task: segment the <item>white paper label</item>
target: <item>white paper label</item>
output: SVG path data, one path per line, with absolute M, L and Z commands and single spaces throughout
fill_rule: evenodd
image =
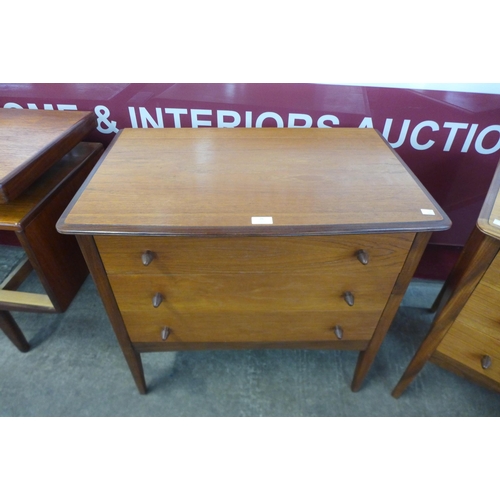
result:
M 500 226 L 500 220 L 498 219 L 494 219 L 493 224 Z
M 273 218 L 271 217 L 252 217 L 251 220 L 252 224 L 273 224 Z
M 435 214 L 434 210 L 428 209 L 421 209 L 421 213 L 424 215 L 435 215 Z

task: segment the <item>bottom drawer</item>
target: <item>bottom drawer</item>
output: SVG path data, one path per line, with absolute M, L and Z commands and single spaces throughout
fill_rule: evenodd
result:
M 175 312 L 158 314 L 157 318 L 147 317 L 140 313 L 124 311 L 122 315 L 132 342 L 162 342 L 161 332 L 166 325 L 169 329 L 169 335 L 166 342 L 208 342 L 312 342 L 316 341 L 335 342 L 370 339 L 377 324 L 380 313 L 361 311 L 355 314 L 351 312 L 269 312 L 256 314 L 249 312 L 242 313 L 224 312 L 177 314 Z M 342 339 L 338 339 L 334 329 L 337 324 L 342 330 Z
M 458 362 L 481 376 L 486 377 L 500 384 L 500 340 L 492 337 L 478 330 L 473 330 L 458 319 L 452 326 L 445 337 L 437 348 L 437 355 L 441 354 Z M 482 368 L 482 363 L 485 356 L 489 357 L 491 361 L 490 366 L 486 369 Z

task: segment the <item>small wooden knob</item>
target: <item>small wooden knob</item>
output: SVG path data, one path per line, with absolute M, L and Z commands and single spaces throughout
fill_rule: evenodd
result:
M 363 265 L 367 265 L 369 262 L 369 257 L 368 253 L 364 250 L 358 250 L 358 251 L 356 254 L 357 258 Z
M 170 329 L 168 326 L 164 326 L 161 332 L 161 337 L 163 341 L 167 340 L 167 339 L 170 334 Z
M 492 361 L 490 356 L 486 355 L 482 357 L 481 361 L 481 365 L 484 370 L 485 370 L 491 367 Z
M 353 306 L 354 304 L 354 295 L 350 292 L 348 291 L 344 293 L 343 296 L 346 302 L 349 306 Z
M 339 325 L 335 325 L 334 330 L 334 332 L 337 338 L 340 340 L 343 338 L 343 330 L 341 326 Z
M 158 292 L 158 293 L 155 294 L 152 301 L 154 307 L 157 308 L 162 303 L 163 299 L 163 298 L 162 294 Z
M 154 253 L 149 250 L 148 250 L 142 254 L 142 262 L 144 266 L 148 266 L 152 261 L 154 258 Z

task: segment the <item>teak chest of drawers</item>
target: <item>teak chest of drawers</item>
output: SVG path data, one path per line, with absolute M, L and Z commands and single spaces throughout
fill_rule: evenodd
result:
M 422 343 L 393 392 L 394 397 L 399 397 L 423 367 L 428 360 L 442 367 L 500 393 L 500 193 L 500 164 L 499 164 L 474 229 L 465 245 L 457 262 L 446 281 L 434 305 L 436 315 L 428 334 Z
M 140 393 L 147 392 L 140 353 L 161 350 L 286 347 L 361 350 L 351 389 L 358 390 L 388 329 L 432 231 L 445 230 L 450 226 L 449 220 L 377 131 L 364 129 L 126 129 L 120 132 L 58 223 L 59 232 L 76 234 Z

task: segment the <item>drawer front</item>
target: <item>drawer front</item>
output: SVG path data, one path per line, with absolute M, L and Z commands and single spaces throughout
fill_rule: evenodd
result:
M 167 341 L 176 342 L 256 342 L 370 340 L 412 243 L 414 234 L 319 237 L 253 237 L 237 238 L 135 237 L 95 237 L 107 274 L 132 342 L 160 342 L 162 328 L 169 327 L 171 332 Z M 148 249 L 154 257 L 146 266 L 141 261 L 141 257 Z M 364 265 L 356 253 L 362 249 L 369 262 Z M 335 335 L 335 326 L 340 326 L 343 332 L 341 340 Z
M 201 341 L 242 341 L 335 340 L 334 327 L 339 324 L 344 332 L 343 340 L 362 340 L 370 338 L 392 289 L 393 280 L 369 281 L 361 283 L 352 277 L 338 276 L 331 272 L 311 275 L 246 273 L 242 274 L 168 275 L 109 275 L 111 285 L 131 338 L 135 342 L 158 342 L 161 329 L 166 325 L 173 330 L 172 341 L 196 342 Z M 354 301 L 350 306 L 344 292 L 350 292 Z M 152 304 L 158 293 L 162 300 Z
M 317 341 L 338 342 L 369 340 L 377 323 L 379 315 L 371 312 L 362 312 L 356 315 L 344 312 L 271 312 L 259 313 L 224 311 L 205 313 L 190 312 L 189 314 L 180 314 L 175 310 L 164 309 L 148 316 L 132 311 L 122 313 L 132 342 L 137 343 L 162 342 L 162 331 L 165 326 L 169 326 L 169 336 L 165 342 L 177 343 L 202 342 L 210 343 L 225 342 L 243 343 L 248 342 L 313 342 Z M 334 328 L 338 324 L 342 329 L 342 340 L 337 339 Z
M 371 275 L 371 273 L 390 274 L 398 273 L 403 264 L 414 237 L 414 233 L 399 233 L 395 234 L 294 237 L 238 237 L 216 238 L 160 237 L 96 236 L 95 240 L 108 275 L 113 274 L 204 274 L 211 273 L 296 273 L 307 274 L 334 270 L 338 273 Z M 356 253 L 362 249 L 369 259 L 368 265 L 363 265 L 358 258 Z M 142 264 L 142 257 L 147 251 L 152 258 L 151 262 L 147 265 Z
M 179 313 L 208 312 L 216 310 L 260 312 L 273 311 L 349 311 L 355 314 L 360 311 L 381 311 L 385 304 L 393 286 L 393 280 L 359 282 L 351 277 L 324 274 L 312 275 L 266 274 L 239 274 L 212 275 L 110 275 L 109 280 L 121 311 L 139 311 L 145 314 L 153 313 L 156 309 L 171 308 Z M 154 308 L 153 299 L 157 294 L 161 294 L 161 304 Z M 351 292 L 353 305 L 349 305 L 345 292 Z
M 500 383 L 500 338 L 494 338 L 486 334 L 479 330 L 474 330 L 461 321 L 457 320 L 452 326 L 443 340 L 437 348 L 437 352 L 449 357 L 462 364 L 481 375 Z M 482 366 L 482 361 L 485 356 L 490 356 L 491 364 L 486 370 Z
M 479 332 L 500 341 L 500 309 L 498 306 L 500 303 L 500 290 L 493 288 L 483 280 L 478 285 L 460 313 L 455 323 L 462 326 L 463 330 L 470 332 Z

